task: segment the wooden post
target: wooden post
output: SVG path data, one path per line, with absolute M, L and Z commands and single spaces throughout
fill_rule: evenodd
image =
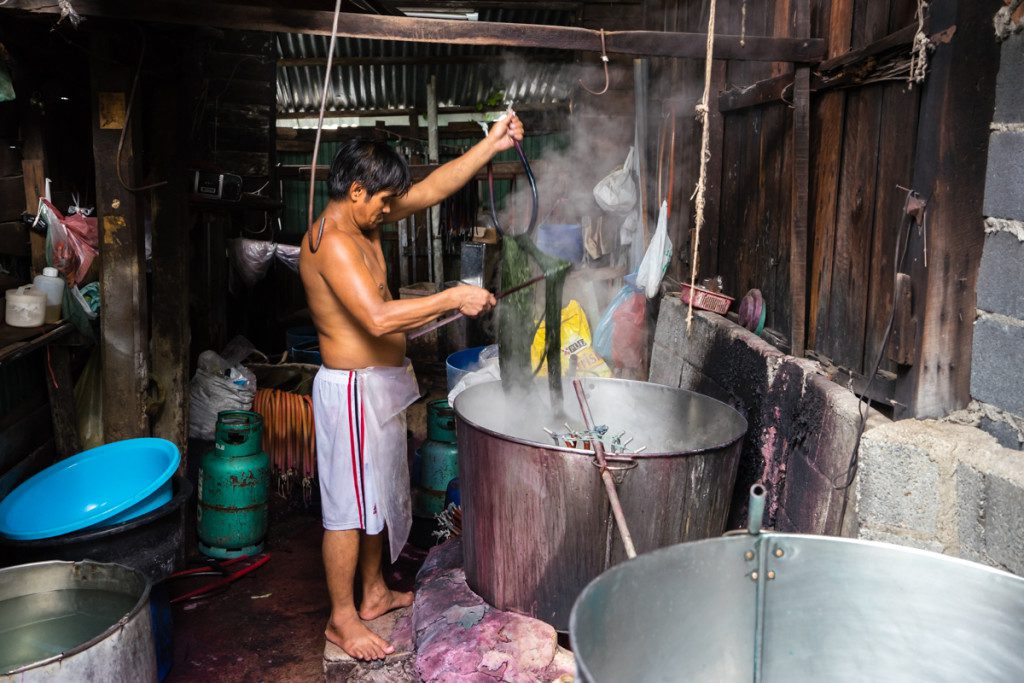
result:
M 77 413 L 74 398 L 74 385 L 70 367 L 69 348 L 63 344 L 49 344 L 43 351 L 47 356 L 48 369 L 46 378 L 50 407 L 55 452 L 58 459 L 66 458 L 81 451 L 81 444 L 78 432 Z
M 1003 5 L 1002 0 L 933 0 L 929 7 L 931 25 L 957 27 L 948 43 L 939 43 L 930 54 L 927 79 L 923 85 L 912 186 L 927 202 L 926 232 L 912 229 L 907 258 L 912 284 L 913 317 L 918 321 L 916 362 L 911 366 L 900 366 L 896 386 L 896 417 L 938 418 L 969 403 L 973 324 L 976 311 L 976 281 L 984 238 L 983 204 L 990 123 L 994 106 L 996 73 L 999 63 L 999 45 L 992 30 L 992 17 Z
M 110 34 L 95 33 L 91 45 L 91 59 L 93 102 L 93 151 L 95 163 L 97 210 L 100 233 L 101 279 L 101 341 L 103 392 L 103 433 L 106 442 L 149 435 L 149 427 L 146 409 L 148 382 L 148 345 L 143 223 L 141 211 L 143 197 L 121 186 L 118 175 L 118 161 L 126 184 L 137 183 L 138 160 L 135 155 L 135 129 L 140 118 L 136 110 L 130 118 L 127 109 L 133 74 L 132 68 L 124 65 L 124 58 L 113 59 L 114 46 L 124 41 L 114 41 Z M 118 154 L 119 141 L 127 123 L 123 146 Z M 127 59 L 137 59 L 137 53 Z
M 809 186 L 810 75 L 810 67 L 798 65 L 794 73 L 793 96 L 793 180 L 789 264 L 790 268 L 791 316 L 791 355 L 801 358 L 805 353 L 806 324 L 808 192 Z M 810 36 L 810 13 L 809 0 L 796 0 L 796 37 L 806 37 Z
M 25 199 L 25 211 L 36 214 L 39 198 L 45 195 L 45 153 L 42 115 L 38 108 L 32 104 L 31 97 L 19 97 L 20 107 L 22 147 L 22 169 Z M 31 266 L 33 274 L 41 273 L 42 268 L 46 266 L 45 247 L 45 236 L 30 230 Z
M 431 275 L 440 292 L 444 284 L 444 268 L 440 230 L 440 205 L 435 205 L 429 209 L 428 236 L 428 253 L 431 257 L 432 268 Z M 436 75 L 432 75 L 428 84 L 427 101 L 428 147 L 429 163 L 439 164 L 437 81 Z
M 179 104 L 184 86 L 180 78 L 174 77 L 175 50 L 171 41 L 159 43 L 159 53 L 172 64 L 160 64 L 166 68 L 159 87 L 153 88 L 152 97 L 146 101 L 152 104 L 152 115 L 147 117 L 149 149 L 153 157 L 154 180 L 168 183 L 154 190 L 155 204 L 152 219 L 152 374 L 161 403 L 153 416 L 153 435 L 170 440 L 178 446 L 183 455 L 180 469 L 184 471 L 187 464 L 185 456 L 188 438 L 188 383 L 190 336 L 189 313 L 189 234 L 193 219 L 188 210 L 184 151 L 187 147 L 189 118 Z

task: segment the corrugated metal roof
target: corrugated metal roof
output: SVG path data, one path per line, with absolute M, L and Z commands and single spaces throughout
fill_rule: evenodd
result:
M 339 112 L 426 109 L 426 84 L 432 74 L 437 74 L 439 107 L 473 107 L 502 90 L 518 105 L 560 103 L 568 97 L 572 76 L 566 67 L 566 52 L 556 50 L 535 50 L 517 52 L 504 48 L 337 38 L 334 59 L 364 58 L 359 64 L 337 64 L 332 67 L 333 77 L 328 97 L 327 112 Z M 318 112 L 326 65 L 279 65 L 277 83 L 278 112 L 282 114 Z M 480 21 L 489 21 L 570 25 L 576 18 L 572 11 L 544 9 L 526 10 L 490 9 L 480 11 Z M 279 59 L 327 58 L 329 37 L 298 34 L 277 34 Z M 417 60 L 472 56 L 493 57 L 486 63 L 372 64 L 372 58 Z M 495 55 L 510 55 L 508 60 L 494 61 Z M 552 60 L 538 63 L 538 58 Z M 530 61 L 522 59 L 528 53 Z

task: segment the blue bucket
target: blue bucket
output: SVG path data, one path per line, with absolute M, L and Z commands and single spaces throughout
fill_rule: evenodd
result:
M 466 374 L 474 371 L 479 368 L 479 359 L 481 352 L 487 347 L 479 346 L 461 350 L 451 354 L 447 358 L 446 363 L 447 381 L 448 391 L 450 392 Z
M 577 264 L 583 262 L 584 252 L 583 236 L 581 226 L 577 224 L 549 224 L 545 223 L 537 227 L 536 243 L 537 247 L 546 254 Z

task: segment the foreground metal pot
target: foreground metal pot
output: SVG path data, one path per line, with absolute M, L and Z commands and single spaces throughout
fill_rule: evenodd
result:
M 572 613 L 570 636 L 581 679 L 598 683 L 625 681 L 692 681 L 790 683 L 830 681 L 950 681 L 999 682 L 1024 680 L 1024 579 L 975 563 L 915 549 L 868 541 L 762 532 L 693 542 L 662 549 L 611 569 L 589 585 L 580 596 Z
M 566 420 L 574 427 L 583 426 L 579 407 L 570 390 L 563 404 L 564 417 L 550 410 L 546 383 L 538 384 L 532 395 L 507 401 L 499 381 L 472 386 L 456 398 L 465 567 L 468 585 L 493 606 L 540 618 L 559 630 L 566 631 L 573 601 L 586 584 L 609 566 L 625 559 L 592 451 L 555 447 L 544 427 L 564 431 L 561 423 Z M 589 378 L 583 381 L 595 421 L 634 437 L 631 447 L 646 446 L 646 452 L 630 458 L 609 458 L 619 480 L 618 491 L 638 553 L 681 542 L 719 535 L 724 529 L 735 480 L 741 439 L 748 425 L 742 416 L 725 404 L 692 392 L 643 382 Z
M 21 663 L 0 673 L 0 681 L 102 681 L 106 683 L 142 683 L 158 680 L 149 603 L 150 584 L 140 571 L 114 564 L 52 561 L 0 569 L 0 613 L 5 614 L 5 622 L 35 622 L 32 629 L 5 632 L 0 643 L 0 659 L 10 661 L 44 641 L 50 647 L 57 647 L 56 643 L 67 642 L 60 652 L 36 661 Z M 75 630 L 47 631 L 61 628 L 61 619 L 81 606 L 80 601 L 96 600 L 96 591 L 115 595 L 126 608 L 121 616 L 111 617 L 109 626 L 93 628 L 96 633 L 80 642 L 74 639 Z M 25 607 L 23 601 L 34 596 L 30 607 Z M 13 628 L 12 623 L 3 623 L 7 629 Z

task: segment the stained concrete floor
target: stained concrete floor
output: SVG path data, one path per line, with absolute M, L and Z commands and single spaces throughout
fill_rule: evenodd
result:
M 329 601 L 320 551 L 322 530 L 319 507 L 315 503 L 308 508 L 284 502 L 272 489 L 267 551 L 272 554 L 269 562 L 212 597 L 173 606 L 174 665 L 165 683 L 217 682 L 224 683 L 295 681 L 317 681 L 323 678 L 324 627 L 329 616 Z M 417 572 L 432 541 L 429 525 L 415 518 L 411 538 L 419 547 L 409 544 L 396 564 L 385 570 L 385 578 L 392 588 L 412 591 Z M 410 406 L 407 412 L 411 455 L 426 436 L 426 405 L 429 400 L 445 397 L 443 366 L 422 374 L 418 381 L 427 396 Z M 194 580 L 175 580 L 170 587 L 171 596 L 186 592 L 216 578 L 206 577 Z M 195 548 L 194 513 L 190 517 L 190 548 Z M 209 449 L 209 444 L 192 448 L 191 452 L 202 453 Z

